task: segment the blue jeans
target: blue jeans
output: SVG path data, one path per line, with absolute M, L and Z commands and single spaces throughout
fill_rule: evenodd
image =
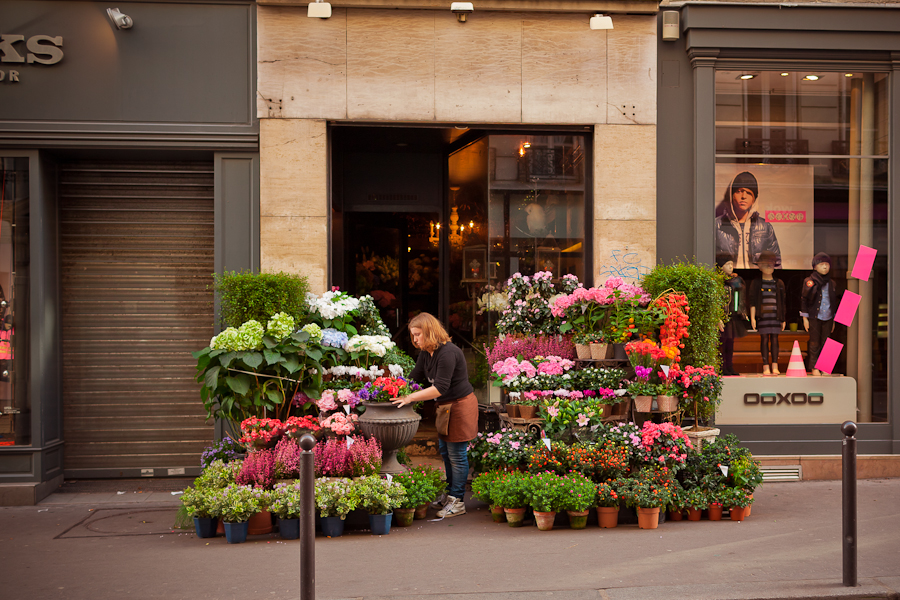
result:
M 465 486 L 469 471 L 469 467 L 467 455 L 467 449 L 469 442 L 448 442 L 443 440 L 439 440 L 439 451 L 444 460 L 445 470 L 448 487 L 448 494 L 462 500 L 465 492 Z

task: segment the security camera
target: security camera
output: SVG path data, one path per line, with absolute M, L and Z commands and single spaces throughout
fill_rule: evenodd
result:
M 109 18 L 118 29 L 128 29 L 132 27 L 134 23 L 132 18 L 124 14 L 117 8 L 108 8 L 107 11 Z
M 468 14 L 473 13 L 474 11 L 474 6 L 472 2 L 451 2 L 451 12 L 456 14 L 459 22 L 465 22 Z

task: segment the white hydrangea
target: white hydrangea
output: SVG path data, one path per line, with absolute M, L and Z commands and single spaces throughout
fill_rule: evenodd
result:
M 404 370 L 401 365 L 393 364 L 389 364 L 388 367 L 391 377 L 399 377 L 403 376 Z
M 278 312 L 268 321 L 266 334 L 277 341 L 281 341 L 294 332 L 295 321 L 293 317 L 283 312 Z
M 330 320 L 337 318 L 341 318 L 348 313 L 359 309 L 359 299 L 338 291 L 326 292 L 320 296 L 310 293 L 306 293 L 306 301 L 311 311 L 319 314 L 323 319 Z
M 364 336 L 359 335 L 351 337 L 343 348 L 349 352 L 366 352 L 382 358 L 390 348 L 395 347 L 395 343 L 387 336 Z

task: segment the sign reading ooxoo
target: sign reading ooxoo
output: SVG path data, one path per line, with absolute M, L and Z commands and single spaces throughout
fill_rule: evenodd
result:
M 0 63 L 10 63 L 51 65 L 60 62 L 64 55 L 62 49 L 64 39 L 60 36 L 34 35 L 26 39 L 24 35 L 12 34 L 0 34 Z M 20 72 L 16 69 L 4 68 L 0 70 L 0 82 L 7 82 L 15 83 L 19 81 Z
M 757 424 L 808 424 L 839 423 L 856 418 L 856 382 L 853 378 L 840 376 L 804 377 L 771 377 L 746 376 L 742 377 L 725 377 L 723 383 L 722 401 L 716 416 L 716 423 L 724 425 Z

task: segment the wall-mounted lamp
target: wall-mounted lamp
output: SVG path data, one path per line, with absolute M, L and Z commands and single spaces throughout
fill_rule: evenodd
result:
M 603 15 L 599 14 L 594 14 L 590 19 L 590 29 L 595 30 L 610 30 L 614 29 L 612 20 L 610 16 Z
M 816 81 L 820 79 L 820 76 L 811 74 L 804 77 L 803 80 L 808 81 Z
M 474 13 L 474 6 L 472 2 L 451 2 L 451 12 L 457 15 L 458 21 L 462 23 L 466 21 L 468 14 Z
M 311 2 L 308 6 L 308 12 L 307 16 L 311 18 L 329 19 L 332 15 L 332 8 L 330 3 L 319 0 L 314 1 L 316 2 Z
M 122 13 L 118 8 L 108 8 L 107 13 L 110 19 L 117 29 L 130 29 L 134 23 L 131 17 Z

